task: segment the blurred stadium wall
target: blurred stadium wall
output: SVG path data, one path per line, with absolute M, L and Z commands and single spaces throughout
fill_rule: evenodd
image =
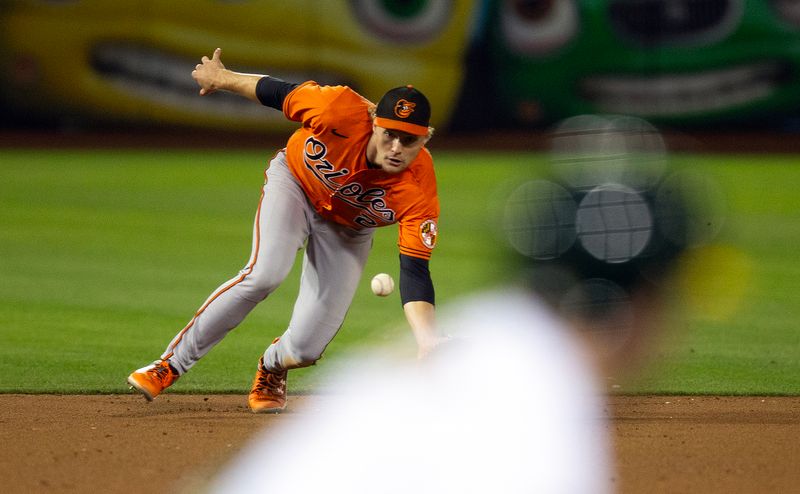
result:
M 794 131 L 800 125 L 800 11 L 793 0 L 362 0 L 270 2 L 266 0 L 157 2 L 150 0 L 5 0 L 0 6 L 1 121 L 3 129 L 52 129 L 165 128 L 284 134 L 294 126 L 277 113 L 224 93 L 200 98 L 190 72 L 201 57 L 222 46 L 224 63 L 233 70 L 268 74 L 294 81 L 313 79 L 323 83 L 348 84 L 372 100 L 398 84 L 414 84 L 428 94 L 434 106 L 434 124 L 442 134 L 489 129 L 541 129 L 578 114 L 623 114 L 641 117 L 663 128 L 732 130 L 747 129 Z

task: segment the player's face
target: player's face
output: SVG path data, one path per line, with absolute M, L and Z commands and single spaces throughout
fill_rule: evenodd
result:
M 399 173 L 405 170 L 416 157 L 427 141 L 427 136 L 419 136 L 400 131 L 384 128 L 373 124 L 373 132 L 367 150 L 367 158 L 385 172 L 393 174 Z

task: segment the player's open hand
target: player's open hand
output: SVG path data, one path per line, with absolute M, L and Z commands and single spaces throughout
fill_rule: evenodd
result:
M 220 57 L 222 52 L 221 48 L 216 48 L 213 53 L 212 57 L 203 56 L 199 65 L 198 63 L 192 72 L 192 76 L 200 87 L 199 95 L 204 96 L 210 94 L 216 91 L 220 88 L 220 82 L 225 67 L 222 63 Z

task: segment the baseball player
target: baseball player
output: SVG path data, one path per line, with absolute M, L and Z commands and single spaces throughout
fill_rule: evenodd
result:
M 210 59 L 205 55 L 192 73 L 203 97 L 219 90 L 229 91 L 283 112 L 286 118 L 301 124 L 270 162 L 255 218 L 252 253 L 248 263 L 238 274 L 213 292 L 185 327 L 177 333 L 159 359 L 129 375 L 127 382 L 150 402 L 172 384 L 237 326 L 256 305 L 272 293 L 288 275 L 298 250 L 305 247 L 299 292 L 287 330 L 270 344 L 259 361 L 248 402 L 252 412 L 280 411 L 286 407 L 287 370 L 314 364 L 341 327 L 366 263 L 375 228 L 399 224 L 400 292 L 405 315 L 418 345 L 418 355 L 425 355 L 443 340 L 435 328 L 434 293 L 428 262 L 437 241 L 439 206 L 432 156 L 425 147 L 434 130 L 429 126 L 431 108 L 425 96 L 411 85 L 390 89 L 376 105 L 345 86 L 323 86 L 311 81 L 291 83 L 266 75 L 245 74 L 228 70 L 221 61 L 221 49 L 217 48 Z

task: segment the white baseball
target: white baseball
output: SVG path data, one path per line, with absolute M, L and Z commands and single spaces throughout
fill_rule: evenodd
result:
M 392 293 L 394 289 L 394 281 L 392 277 L 388 274 L 384 273 L 379 273 L 372 278 L 371 283 L 371 287 L 372 291 L 375 295 L 385 297 Z

